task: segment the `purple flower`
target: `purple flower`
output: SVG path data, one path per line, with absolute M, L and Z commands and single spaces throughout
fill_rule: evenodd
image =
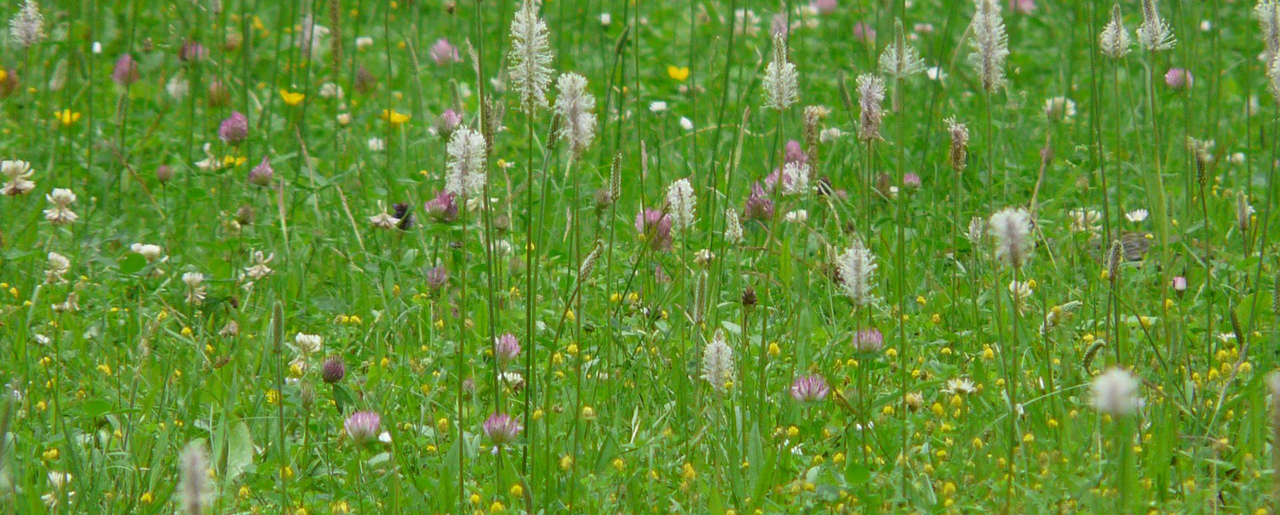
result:
M 370 411 L 357 411 L 348 417 L 344 424 L 344 429 L 347 436 L 351 438 L 357 443 L 363 443 L 377 437 L 377 433 L 380 425 L 380 417 L 376 412 Z
M 441 190 L 434 199 L 427 201 L 424 206 L 424 210 L 426 214 L 438 222 L 446 223 L 456 220 L 458 216 L 458 207 L 455 201 L 455 196 L 451 193 Z
M 264 187 L 270 185 L 273 179 L 273 170 L 268 161 L 268 157 L 264 156 L 259 164 L 251 169 L 248 176 L 248 180 L 250 184 Z
M 488 438 L 499 448 L 514 441 L 523 428 L 516 419 L 507 414 L 499 413 L 495 413 L 486 420 L 483 425 L 483 431 Z
M 447 141 L 462 121 L 462 116 L 451 108 L 443 112 L 437 119 L 435 125 L 435 129 L 438 136 Z
M 174 178 L 174 173 L 171 167 L 167 165 L 162 165 L 156 169 L 156 178 L 161 184 L 165 184 Z
M 426 282 L 429 288 L 437 291 L 443 288 L 448 283 L 448 274 L 447 269 L 443 266 L 436 266 L 426 271 Z
M 814 0 L 811 4 L 814 10 L 820 14 L 832 14 L 838 7 L 837 0 Z
M 876 31 L 868 24 L 864 22 L 856 22 L 852 29 L 852 34 L 855 40 L 866 43 L 874 43 L 876 36 Z
M 794 162 L 807 163 L 808 157 L 800 142 L 796 140 L 790 140 L 785 144 L 784 164 Z
M 1193 76 L 1189 71 L 1183 68 L 1170 68 L 1165 76 L 1165 81 L 1168 86 L 1173 89 L 1178 90 L 1191 87 L 1193 84 Z
M 745 204 L 743 218 L 747 220 L 756 220 L 764 222 L 772 220 L 774 213 L 774 203 L 761 184 L 758 182 L 752 185 L 752 191 Z
M 774 36 L 780 36 L 784 37 L 788 34 L 787 15 L 783 13 L 778 13 L 773 16 L 771 21 L 770 34 Z
M 1008 7 L 1012 12 L 1024 14 L 1029 14 L 1036 9 L 1036 4 L 1035 0 L 1008 0 Z
M 137 81 L 140 77 L 137 63 L 131 55 L 126 53 L 122 55 L 115 63 L 111 77 L 113 81 L 122 86 L 126 87 Z
M 517 358 L 521 351 L 520 343 L 514 335 L 510 333 L 506 333 L 496 338 L 494 346 L 494 354 L 499 364 L 504 366 Z
M 1183 276 L 1175 276 L 1172 280 L 1172 287 L 1177 295 L 1180 297 L 1184 294 L 1187 289 L 1188 285 L 1187 279 Z
M 790 388 L 791 395 L 796 401 L 803 402 L 811 402 L 824 400 L 829 392 L 829 388 L 825 380 L 821 375 L 814 374 L 797 377 Z
M 663 251 L 670 250 L 672 246 L 672 231 L 673 221 L 671 217 L 658 209 L 644 209 L 636 216 L 635 227 L 640 236 L 648 241 L 651 249 L 657 251 Z
M 915 173 L 906 173 L 903 177 L 902 181 L 904 188 L 909 189 L 918 189 L 921 185 L 921 179 L 919 175 Z
M 336 355 L 330 357 L 323 363 L 321 372 L 322 378 L 325 383 L 333 384 L 342 380 L 345 375 L 345 363 L 341 357 Z
M 430 50 L 430 55 L 437 65 L 444 65 L 459 62 L 461 61 L 458 50 L 446 38 L 439 38 L 432 46 Z
M 187 62 L 206 59 L 208 53 L 207 49 L 199 43 L 188 39 L 180 48 L 179 53 L 179 59 L 184 62 Z
M 876 328 L 859 330 L 853 337 L 853 345 L 856 350 L 860 352 L 878 352 L 883 348 L 884 340 L 883 334 Z
M 219 138 L 225 142 L 234 146 L 238 145 L 247 137 L 248 131 L 248 121 L 246 115 L 236 111 L 221 122 L 218 131 Z

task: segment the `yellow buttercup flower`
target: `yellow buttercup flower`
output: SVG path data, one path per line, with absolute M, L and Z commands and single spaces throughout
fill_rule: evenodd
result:
M 292 92 L 281 88 L 280 93 L 282 98 L 287 105 L 294 106 L 298 105 L 304 100 L 306 95 L 302 93 Z
M 690 71 L 688 67 L 680 67 L 673 65 L 669 65 L 667 68 L 667 72 L 670 78 L 679 81 L 684 81 L 690 76 Z
M 380 118 L 389 122 L 394 127 L 398 127 L 409 121 L 412 115 L 400 113 L 394 110 L 383 109 Z
M 74 112 L 69 109 L 63 109 L 65 110 L 55 112 L 55 118 L 65 126 L 68 126 L 80 120 L 82 115 L 78 112 Z

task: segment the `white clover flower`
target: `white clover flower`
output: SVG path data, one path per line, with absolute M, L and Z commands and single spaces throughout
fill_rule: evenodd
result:
M 71 264 L 68 258 L 55 252 L 48 252 L 47 257 L 48 268 L 46 271 L 46 283 L 59 283 L 66 282 L 64 276 L 70 269 Z
M 30 164 L 26 161 L 16 160 L 5 160 L 0 163 L 0 175 L 2 175 L 8 180 L 0 190 L 0 194 L 8 196 L 17 196 L 30 192 L 36 185 L 28 179 L 33 175 Z
M 252 253 L 252 265 L 244 269 L 245 275 L 249 277 L 252 281 L 257 281 L 269 275 L 274 271 L 268 265 L 274 258 L 274 252 L 268 256 L 264 256 L 263 252 L 259 250 Z
M 188 272 L 183 274 L 182 279 L 188 288 L 188 292 L 186 298 L 186 302 L 193 305 L 197 305 L 202 304 L 206 297 L 206 289 L 203 283 L 205 279 L 204 275 L 199 272 Z
M 164 257 L 164 253 L 162 247 L 152 244 L 135 243 L 130 246 L 131 251 L 142 256 L 150 263 L 152 263 Z
M 808 215 L 807 211 L 803 209 L 799 209 L 786 213 L 783 220 L 789 223 L 803 223 L 807 221 Z
M 376 152 L 381 152 L 385 150 L 386 146 L 385 142 L 381 138 L 375 137 L 370 137 L 367 141 L 368 150 Z
M 669 105 L 664 101 L 654 101 L 649 104 L 649 110 L 654 113 L 660 113 L 666 111 Z
M 295 335 L 294 343 L 303 354 L 310 354 L 318 351 L 322 348 L 323 339 L 320 335 L 310 334 L 300 332 Z
M 77 200 L 76 196 L 70 189 L 56 188 L 51 193 L 46 195 L 47 201 L 53 204 L 54 207 L 44 210 L 45 219 L 56 225 L 63 225 L 72 223 L 77 220 L 78 215 L 70 210 L 69 206 Z
M 332 98 L 341 100 L 344 96 L 344 91 L 342 87 L 332 82 L 327 82 L 322 84 L 319 93 L 322 98 Z
M 680 117 L 679 124 L 684 130 L 689 131 L 693 130 L 694 128 L 693 122 L 687 117 Z
M 1143 221 L 1147 219 L 1148 215 L 1148 211 L 1145 209 L 1137 209 L 1124 214 L 1127 220 L 1134 223 L 1138 223 Z

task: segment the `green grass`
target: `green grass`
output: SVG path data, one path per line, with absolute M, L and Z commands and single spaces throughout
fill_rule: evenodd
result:
M 603 513 L 1084 512 L 1269 512 L 1277 501 L 1268 372 L 1278 367 L 1274 186 L 1277 105 L 1268 86 L 1259 26 L 1247 2 L 1160 1 L 1178 42 L 1173 50 L 1112 60 L 1097 53 L 1097 34 L 1110 18 L 1109 2 L 1042 2 L 1029 14 L 1004 10 L 1010 49 L 1007 87 L 987 93 L 968 61 L 970 2 L 844 0 L 829 14 L 788 1 L 790 59 L 799 70 L 800 102 L 781 112 L 764 108 L 761 79 L 773 52 L 769 26 L 779 4 L 756 1 L 551 0 L 543 7 L 556 71 L 582 74 L 596 100 L 597 132 L 581 157 L 552 135 L 552 110 L 522 111 L 507 78 L 514 0 L 394 2 L 189 2 L 68 0 L 41 5 L 49 38 L 26 49 L 7 38 L 0 59 L 0 159 L 30 161 L 34 191 L 0 198 L 0 377 L 0 502 L 18 512 L 167 513 L 184 510 L 179 454 L 193 440 L 208 453 L 207 513 L 453 513 L 484 511 Z M 446 108 L 491 138 L 485 194 L 445 223 L 423 210 L 445 184 L 447 141 L 433 129 Z M 858 139 L 857 75 L 877 72 L 878 55 L 892 39 L 897 18 L 931 71 L 889 83 L 883 138 L 868 145 Z M 781 166 L 789 139 L 811 153 L 813 193 L 776 196 L 773 220 L 748 220 L 742 211 L 753 185 Z M 970 219 L 1021 206 L 1034 214 L 1033 257 L 1016 271 L 995 259 L 995 240 L 966 238 Z M 634 228 L 638 211 L 663 208 L 667 187 L 687 177 L 698 200 L 695 221 L 664 249 Z M 1110 417 L 1093 407 L 1092 378 L 1115 366 L 1140 378 L 1143 404 L 1132 416 Z M 838 282 L 837 258 L 856 238 L 875 255 L 874 303 L 855 307 Z M 702 377 L 704 350 L 719 330 L 732 350 L 735 372 L 721 393 Z M 516 417 L 524 431 L 497 452 L 481 426 L 496 411 Z M 343 431 L 354 410 L 377 411 L 385 437 L 359 444 Z M 969 127 L 968 167 L 958 174 L 949 165 L 948 116 Z M 54 226 L 44 215 L 53 188 L 72 189 L 77 222 Z M 795 377 L 820 373 L 831 389 L 821 402 L 797 403 L 788 390 Z M 1150 249 L 1107 276 L 1106 249 L 1122 234 Z M 369 218 L 404 201 L 416 220 L 409 230 L 375 228 Z M 235 110 L 249 117 L 248 137 L 236 147 L 219 140 L 219 124 Z M 523 351 L 500 367 L 489 343 L 505 332 L 517 336 Z M 139 80 L 126 87 L 111 81 L 113 65 L 126 52 L 138 61 Z M 805 106 L 825 107 L 817 128 L 840 133 L 806 143 Z M 853 335 L 871 327 L 884 333 L 884 350 L 858 352 Z M 265 155 L 274 171 L 270 187 L 251 186 L 248 173 Z M 70 260 L 66 281 L 45 281 L 50 251 Z M 457 47 L 460 62 L 436 64 L 431 47 L 442 37 Z M 1069 97 L 1077 112 L 1060 120 L 1045 116 L 1045 101 Z M 296 39 L 310 22 L 330 29 L 309 52 Z M 205 301 L 188 303 L 187 272 L 204 274 Z M 321 364 L 332 355 L 345 361 L 345 377 L 324 383 Z M 725 240 L 726 207 L 742 217 L 743 241 Z M 1192 72 L 1190 88 L 1170 88 L 1163 77 L 1172 66 Z M 1075 209 L 1097 210 L 1096 229 L 1073 230 Z M 135 242 L 160 245 L 166 258 L 152 262 L 129 249 Z M 1236 215 L 1240 193 L 1257 211 L 1243 231 Z M 1186 138 L 1215 142 L 1201 167 Z M 1139 2 L 1123 1 L 1130 36 L 1140 21 Z M 1014 279 L 1036 283 L 1016 305 L 1007 285 Z M 323 348 L 304 354 L 297 333 L 320 335 Z M 206 57 L 179 60 L 186 41 L 204 44 Z M 255 280 L 245 270 L 268 256 L 271 273 Z M 190 92 L 176 99 L 165 88 L 178 75 Z M 751 28 L 735 22 L 734 9 L 752 9 Z M 971 380 L 971 393 L 952 393 L 948 381 Z M 448 271 L 443 288 L 428 282 L 437 265 Z M 607 196 L 616 157 L 620 198 Z M 589 275 L 579 270 L 597 244 L 601 250 Z M 855 22 L 877 31 L 875 40 L 855 37 Z M 498 378 L 499 371 L 520 374 L 523 389 Z M 329 81 L 343 89 L 341 98 L 320 95 Z M 920 175 L 918 190 L 901 183 L 905 172 Z M 49 473 L 72 474 L 59 488 Z M 306 95 L 292 106 L 281 91 Z

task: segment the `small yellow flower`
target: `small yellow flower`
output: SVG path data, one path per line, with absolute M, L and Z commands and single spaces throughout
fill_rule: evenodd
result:
M 490 508 L 490 513 L 501 513 L 505 511 L 505 506 L 499 501 L 494 501 Z
M 616 471 L 621 472 L 625 470 L 625 461 L 620 458 L 615 458 L 612 462 L 612 466 Z
M 380 118 L 389 122 L 394 127 L 398 127 L 404 124 L 410 120 L 411 116 L 412 115 L 400 113 L 392 109 L 383 109 Z
M 55 112 L 55 118 L 65 126 L 69 126 L 80 120 L 82 116 L 80 112 L 74 112 L 69 109 L 63 109 L 65 110 Z
M 596 416 L 594 409 L 590 406 L 584 406 L 582 409 L 582 418 L 587 421 L 591 421 L 595 420 Z
M 295 106 L 299 104 L 304 100 L 306 95 L 302 93 L 292 92 L 285 89 L 280 89 L 279 91 L 282 99 L 288 106 Z
M 97 369 L 102 373 L 107 376 L 112 376 L 112 368 L 106 363 L 98 365 Z
M 281 470 L 281 475 L 286 479 L 292 479 L 294 476 L 294 472 L 290 466 L 286 464 Z
M 251 494 L 250 490 L 248 486 L 241 486 L 238 491 L 238 497 L 241 499 L 247 499 Z
M 560 468 L 566 471 L 570 469 L 573 465 L 574 461 L 572 457 L 568 455 L 566 455 L 561 458 L 560 463 Z
M 779 345 L 775 342 L 771 342 L 769 346 L 768 353 L 770 357 L 778 357 L 780 354 L 780 349 Z
M 690 71 L 688 67 L 681 67 L 673 65 L 669 65 L 667 68 L 667 72 L 670 78 L 683 82 L 689 77 Z
M 7 80 L 7 72 L 2 68 L 0 68 L 0 82 L 3 82 L 6 78 Z
M 153 502 L 154 498 L 151 492 L 145 492 L 140 498 L 140 502 L 143 504 L 149 504 Z
M 514 484 L 510 489 L 510 494 L 514 497 L 523 497 L 523 487 L 518 484 Z
M 182 336 L 190 337 L 193 333 L 190 327 L 184 326 L 181 331 Z

